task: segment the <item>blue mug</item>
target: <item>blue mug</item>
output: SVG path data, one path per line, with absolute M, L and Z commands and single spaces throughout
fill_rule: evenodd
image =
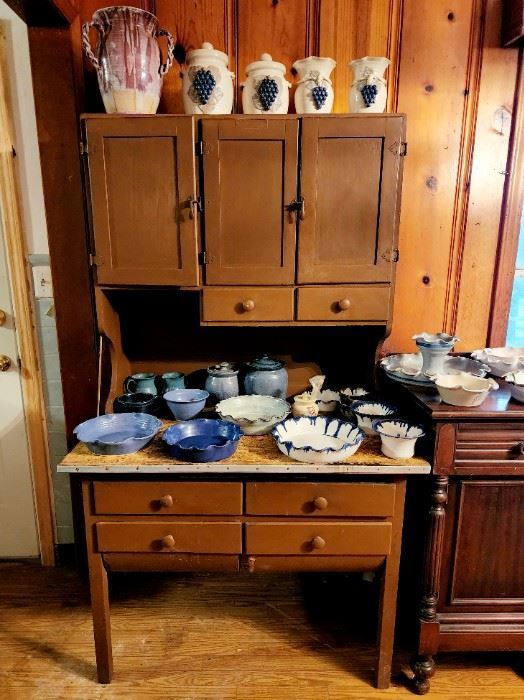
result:
M 156 377 L 154 373 L 146 372 L 139 373 L 136 373 L 126 378 L 123 384 L 125 393 L 137 393 L 158 395 L 158 390 L 155 381 Z

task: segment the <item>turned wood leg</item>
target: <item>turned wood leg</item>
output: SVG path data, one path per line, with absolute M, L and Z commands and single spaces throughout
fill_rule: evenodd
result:
M 435 662 L 432 656 L 427 655 L 425 656 L 417 656 L 412 660 L 411 665 L 414 674 L 414 678 L 413 682 L 414 686 L 414 690 L 417 694 L 422 695 L 426 694 L 430 689 L 430 678 L 435 674 Z
M 94 554 L 89 557 L 89 571 L 92 613 L 98 681 L 104 684 L 111 683 L 113 668 L 110 621 L 110 615 L 107 572 L 100 554 Z

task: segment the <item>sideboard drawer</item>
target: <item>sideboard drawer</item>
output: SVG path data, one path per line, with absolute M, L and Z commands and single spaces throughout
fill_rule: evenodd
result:
M 230 287 L 226 288 L 204 288 L 203 293 L 203 321 L 214 322 L 228 322 L 232 321 L 247 322 L 274 321 L 289 321 L 293 319 L 294 303 L 294 289 L 290 287 Z
M 272 515 L 334 517 L 344 516 L 349 517 L 386 517 L 394 515 L 395 485 L 386 483 L 373 483 L 272 483 L 246 483 L 246 515 Z
M 515 474 L 524 474 L 524 423 L 514 422 L 488 422 L 482 423 L 473 421 L 468 423 L 460 423 L 457 428 L 454 461 L 454 469 L 457 473 L 486 474 L 493 469 L 496 473 Z
M 317 287 L 303 287 L 298 289 L 298 301 L 297 320 L 302 321 L 384 321 L 388 318 L 389 312 L 390 286 L 366 285 L 361 286 L 351 285 L 352 286 L 336 287 L 327 286 Z
M 275 522 L 246 524 L 246 554 L 305 555 L 310 554 L 323 556 L 330 555 L 386 555 L 390 553 L 391 539 L 391 522 L 320 522 L 316 521 L 304 523 L 295 522 L 291 523 Z
M 177 522 L 172 520 L 164 522 L 123 523 L 105 522 L 96 524 L 96 539 L 99 552 L 178 552 L 216 554 L 241 554 L 242 542 L 241 524 L 234 522 Z
M 203 515 L 239 515 L 242 511 L 242 484 L 233 482 L 226 483 L 186 482 L 110 482 L 93 482 L 94 506 L 96 514 L 114 514 Z

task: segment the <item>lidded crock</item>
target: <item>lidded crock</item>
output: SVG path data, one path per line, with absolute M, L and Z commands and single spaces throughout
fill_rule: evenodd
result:
M 266 395 L 285 399 L 287 395 L 288 381 L 288 375 L 283 361 L 270 357 L 265 354 L 247 363 L 247 372 L 244 381 L 246 393 L 251 394 Z
M 205 389 L 210 395 L 213 400 L 219 401 L 239 395 L 239 391 L 238 374 L 239 370 L 237 366 L 229 362 L 222 362 L 207 368 L 208 377 L 206 378 Z
M 247 80 L 242 84 L 243 89 L 242 96 L 243 113 L 248 114 L 286 114 L 289 106 L 289 89 L 291 85 L 285 78 L 286 69 L 284 64 L 273 60 L 271 54 L 263 53 L 260 59 L 249 64 L 246 69 Z
M 185 114 L 231 114 L 233 105 L 233 81 L 235 74 L 228 69 L 228 56 L 223 52 L 214 48 L 210 42 L 204 42 L 199 49 L 188 51 L 186 58 L 187 70 L 183 72 L 183 99 Z

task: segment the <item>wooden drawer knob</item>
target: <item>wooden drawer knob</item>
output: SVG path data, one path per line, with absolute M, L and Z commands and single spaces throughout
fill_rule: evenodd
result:
M 326 542 L 323 538 L 319 536 L 315 536 L 311 541 L 311 543 L 312 549 L 317 550 L 325 548 Z
M 340 310 L 344 311 L 349 309 L 351 305 L 351 303 L 349 299 L 348 298 L 344 298 L 338 301 L 338 306 Z
M 313 502 L 315 509 L 319 510 L 323 510 L 327 508 L 328 506 L 328 502 L 326 498 L 321 496 L 318 496 L 320 497 L 315 498 Z
M 255 307 L 255 302 L 251 299 L 247 299 L 242 302 L 242 307 L 245 312 L 253 311 Z
M 173 550 L 175 546 L 175 538 L 171 535 L 166 535 L 161 539 L 162 547 L 162 548 L 170 550 Z
M 173 498 L 170 494 L 166 494 L 159 499 L 159 503 L 161 507 L 165 507 L 168 508 L 173 506 Z
M 516 446 L 516 451 L 522 455 L 524 455 L 524 442 L 518 442 Z

